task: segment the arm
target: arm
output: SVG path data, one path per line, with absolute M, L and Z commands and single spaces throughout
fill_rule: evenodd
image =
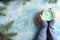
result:
M 47 23 L 43 18 L 41 13 L 42 13 L 41 11 L 39 18 L 40 23 L 41 21 L 41 26 L 39 36 L 37 40 L 46 40 L 46 36 L 47 36 L 46 32 L 48 24 Z

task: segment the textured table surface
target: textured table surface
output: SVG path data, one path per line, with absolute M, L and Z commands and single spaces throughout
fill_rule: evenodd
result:
M 19 34 L 11 39 L 16 40 L 32 40 L 34 37 L 38 29 L 36 25 L 35 27 L 34 20 L 35 15 L 43 9 L 45 9 L 50 7 L 54 8 L 54 9 L 56 13 L 56 17 L 57 15 L 56 21 L 54 27 L 56 32 L 57 38 L 59 40 L 60 40 L 60 20 L 59 22 L 60 18 L 60 6 L 59 5 L 60 3 L 58 1 L 58 4 L 48 4 L 47 0 L 32 0 L 31 2 L 27 2 L 26 5 L 22 6 L 24 5 L 22 5 L 17 1 L 11 2 L 9 6 L 8 4 L 6 11 L 5 9 L 5 12 L 7 16 L 6 17 L 0 16 L 0 24 L 5 24 L 5 25 L 9 22 L 13 20 L 15 21 L 12 27 L 9 32 L 17 32 Z

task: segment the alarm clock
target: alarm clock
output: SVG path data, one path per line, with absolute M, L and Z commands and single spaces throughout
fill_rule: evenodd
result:
M 54 15 L 52 11 L 53 10 L 48 9 L 48 10 L 43 11 L 42 17 L 43 15 L 44 20 L 48 21 L 52 20 Z

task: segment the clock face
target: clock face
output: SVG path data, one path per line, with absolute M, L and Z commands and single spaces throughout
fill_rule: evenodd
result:
M 49 21 L 53 19 L 53 14 L 51 10 L 46 10 L 43 12 L 43 16 L 44 20 Z

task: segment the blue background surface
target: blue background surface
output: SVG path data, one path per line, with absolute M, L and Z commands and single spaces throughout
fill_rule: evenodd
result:
M 33 17 L 34 19 L 35 15 L 43 9 L 47 9 L 51 7 L 55 10 L 56 16 L 57 17 L 56 20 L 54 27 L 56 32 L 57 38 L 57 40 L 60 40 L 60 20 L 59 22 L 60 18 L 60 1 L 58 0 L 58 3 L 56 4 L 48 4 L 47 0 L 32 0 L 31 2 L 27 2 L 26 5 L 21 5 L 19 1 L 15 1 L 10 3 L 10 5 L 8 5 L 6 10 L 3 11 L 8 15 L 6 17 L 0 16 L 0 24 L 6 24 L 4 25 L 9 24 L 7 23 L 13 20 L 15 21 L 13 25 L 12 24 L 12 28 L 8 31 L 11 32 L 17 32 L 19 34 L 17 36 L 12 38 L 14 40 L 32 40 L 34 37 L 38 29 L 35 25 L 34 22 Z M 0 4 L 1 4 L 1 3 L 0 2 Z

